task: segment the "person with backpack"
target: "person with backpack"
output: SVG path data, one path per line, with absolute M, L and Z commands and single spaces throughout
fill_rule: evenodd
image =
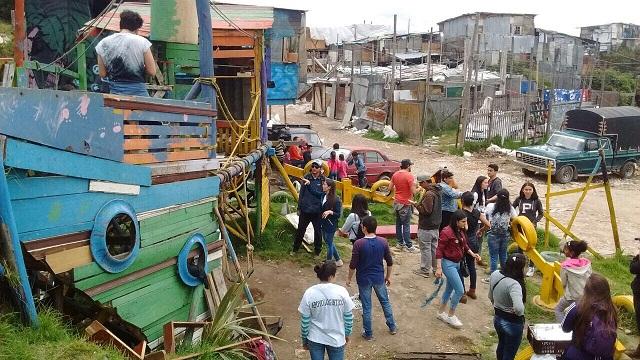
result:
M 524 269 L 527 263 L 527 259 L 523 254 L 517 253 L 508 258 L 503 269 L 492 273 L 490 279 L 490 289 L 488 296 L 494 307 L 494 325 L 498 338 L 498 345 L 496 349 L 496 360 L 514 360 L 521 342 L 525 320 L 524 314 L 525 310 L 526 294 L 526 288 L 524 280 Z
M 571 342 L 562 355 L 560 360 L 612 360 L 615 352 L 615 344 L 617 337 L 617 326 L 618 322 L 616 309 L 612 301 L 609 283 L 603 276 L 594 273 L 588 279 L 584 288 L 584 294 L 579 301 L 569 306 L 567 314 L 562 323 L 562 331 L 567 332 L 572 332 Z
M 526 216 L 536 228 L 538 223 L 544 215 L 543 205 L 538 196 L 537 192 L 533 183 L 527 181 L 522 186 L 518 197 L 514 200 L 512 205 L 516 210 L 519 216 Z M 534 275 L 535 268 L 530 260 L 529 264 L 529 268 L 526 274 L 529 277 Z
M 442 219 L 441 208 L 441 188 L 439 184 L 433 184 L 429 176 L 420 174 L 417 178 L 418 185 L 425 190 L 420 200 L 415 206 L 419 214 L 417 236 L 421 255 L 420 268 L 414 271 L 415 274 L 428 278 L 433 271 L 434 273 L 437 264 L 435 254 L 438 242 L 440 224 Z
M 354 151 L 352 153 L 352 157 L 348 164 L 349 165 L 355 164 L 357 174 L 358 178 L 359 187 L 364 188 L 367 186 L 366 173 L 367 168 L 364 161 L 364 154 Z
M 364 195 L 360 194 L 353 195 L 350 214 L 346 218 L 342 228 L 338 229 L 338 234 L 344 237 L 348 237 L 352 245 L 356 240 L 364 237 L 364 233 L 360 225 L 363 218 L 367 216 L 371 216 L 371 213 L 368 209 L 368 200 Z
M 435 276 L 438 278 L 446 277 L 446 285 L 438 312 L 437 319 L 441 320 L 453 328 L 460 329 L 463 325 L 455 314 L 457 306 L 464 293 L 462 282 L 459 273 L 462 267 L 466 266 L 465 262 L 465 254 L 471 255 L 474 259 L 481 260 L 480 255 L 476 254 L 469 248 L 466 237 L 467 219 L 466 215 L 462 210 L 458 210 L 450 217 L 450 222 L 440 233 L 438 244 L 436 252 L 437 266 Z M 448 313 L 445 311 L 448 303 L 450 303 Z
M 327 246 L 327 260 L 335 260 L 338 267 L 343 266 L 343 262 L 340 257 L 334 242 L 334 238 L 337 228 L 339 220 L 342 214 L 342 203 L 340 199 L 336 194 L 336 182 L 331 179 L 325 179 L 322 185 L 323 190 L 326 194 L 323 198 L 322 203 L 321 226 L 325 242 Z
M 573 303 L 579 300 L 583 295 L 585 284 L 592 273 L 591 263 L 589 259 L 580 257 L 588 248 L 586 241 L 570 240 L 562 247 L 564 255 L 568 258 L 561 263 L 560 278 L 564 288 L 564 294 L 559 300 L 555 308 L 555 316 L 557 322 L 561 322 L 565 315 L 566 309 Z
M 333 261 L 327 260 L 315 266 L 314 270 L 321 283 L 312 286 L 305 291 L 298 308 L 301 317 L 300 324 L 302 344 L 304 349 L 309 351 L 311 360 L 322 360 L 326 351 L 329 360 L 344 360 L 345 347 L 349 342 L 353 325 L 353 310 L 355 306 L 346 289 L 334 283 L 336 274 L 336 265 Z
M 510 236 L 510 221 L 518 215 L 515 210 L 511 205 L 509 198 L 509 192 L 505 189 L 500 189 L 497 194 L 495 203 L 491 203 L 487 206 L 485 214 L 490 224 L 490 228 L 487 234 L 490 259 L 490 272 L 492 273 L 498 269 L 498 260 L 502 269 L 504 268 L 507 256 L 507 249 Z M 489 277 L 482 280 L 485 284 L 490 282 Z M 483 229 L 488 228 L 485 225 Z

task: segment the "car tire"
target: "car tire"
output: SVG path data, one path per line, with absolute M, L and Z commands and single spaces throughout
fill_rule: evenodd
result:
M 622 178 L 627 179 L 632 177 L 635 175 L 636 169 L 635 163 L 631 161 L 626 161 L 621 168 L 619 173 Z
M 526 168 L 522 168 L 522 171 L 525 176 L 532 177 L 536 174 L 535 171 L 530 170 Z
M 561 167 L 557 170 L 555 174 L 555 178 L 558 183 L 565 184 L 571 182 L 574 178 L 575 172 L 573 167 L 569 165 L 566 165 Z
M 382 173 L 384 174 L 380 175 L 376 182 L 384 180 L 385 181 L 390 181 L 391 179 L 391 178 L 388 173 Z M 388 186 L 381 185 L 377 190 L 379 192 L 385 194 L 389 192 Z

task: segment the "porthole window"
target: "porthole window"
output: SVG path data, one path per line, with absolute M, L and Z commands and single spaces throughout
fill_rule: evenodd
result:
M 181 279 L 186 285 L 194 287 L 204 282 L 204 279 L 208 271 L 207 260 L 207 251 L 205 239 L 201 234 L 193 234 L 187 241 L 178 255 L 178 273 Z
M 95 219 L 90 241 L 90 248 L 94 261 L 104 270 L 110 273 L 118 273 L 127 269 L 134 261 L 138 254 L 140 246 L 140 240 L 139 227 L 135 211 L 131 205 L 124 201 L 120 200 L 113 200 L 102 207 Z

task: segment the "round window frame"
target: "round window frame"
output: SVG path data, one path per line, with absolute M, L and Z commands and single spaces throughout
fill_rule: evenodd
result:
M 188 256 L 191 250 L 194 245 L 199 245 L 202 251 L 204 258 L 204 265 L 203 270 L 206 275 L 209 271 L 207 258 L 208 254 L 206 242 L 204 236 L 199 233 L 191 235 L 179 253 L 177 265 L 178 269 L 178 274 L 183 283 L 191 287 L 195 287 L 199 285 L 203 284 L 203 280 L 196 277 L 191 274 L 188 269 Z
M 100 210 L 95 219 L 90 239 L 90 248 L 94 261 L 105 271 L 111 273 L 119 273 L 127 269 L 134 262 L 138 255 L 140 250 L 140 228 L 134 208 L 128 203 L 122 200 L 113 200 L 104 205 Z M 126 215 L 131 218 L 134 225 L 135 233 L 135 242 L 133 247 L 127 256 L 120 259 L 110 254 L 106 242 L 107 229 L 109 224 L 114 217 L 122 214 Z

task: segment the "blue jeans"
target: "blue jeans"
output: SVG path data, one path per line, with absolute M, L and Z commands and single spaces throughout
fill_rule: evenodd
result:
M 324 239 L 327 245 L 327 255 L 326 259 L 329 260 L 333 260 L 337 261 L 340 260 L 340 257 L 336 247 L 334 243 L 335 230 L 333 231 L 327 231 L 323 230 Z
M 395 219 L 396 227 L 396 238 L 399 244 L 406 246 L 408 248 L 412 247 L 410 228 L 413 209 L 411 205 L 405 205 L 399 210 L 395 210 L 396 220 Z
M 445 304 L 450 301 L 450 309 L 455 310 L 464 292 L 462 281 L 459 272 L 460 264 L 443 258 L 441 261 L 442 271 L 446 278 L 446 286 L 442 298 L 442 304 Z
M 372 289 L 374 290 L 383 310 L 384 315 L 386 320 L 386 324 L 391 331 L 396 330 L 396 326 L 386 286 L 384 283 L 380 284 L 375 284 L 370 283 L 366 284 L 358 284 L 360 301 L 361 301 L 362 305 L 363 327 L 365 336 L 373 336 L 372 323 L 372 301 L 371 299 Z
M 488 235 L 488 244 L 490 259 L 490 271 L 493 272 L 497 269 L 499 259 L 501 268 L 504 268 L 506 262 L 507 254 L 507 249 L 509 238 L 509 233 L 496 233 L 492 231 L 489 231 L 487 237 Z
M 494 325 L 498 338 L 498 345 L 496 351 L 496 360 L 514 360 L 521 342 L 524 326 L 524 322 L 521 323 L 511 322 L 504 319 L 498 315 L 495 315 L 494 320 Z
M 327 345 L 319 343 L 314 342 L 310 340 L 307 340 L 307 344 L 310 352 L 310 360 L 324 360 L 324 354 L 326 350 L 329 360 L 344 360 L 344 352 L 345 346 L 338 347 L 334 347 Z
M 133 96 L 149 97 L 149 94 L 146 88 L 146 83 L 136 83 L 108 81 L 111 94 L 117 94 Z

